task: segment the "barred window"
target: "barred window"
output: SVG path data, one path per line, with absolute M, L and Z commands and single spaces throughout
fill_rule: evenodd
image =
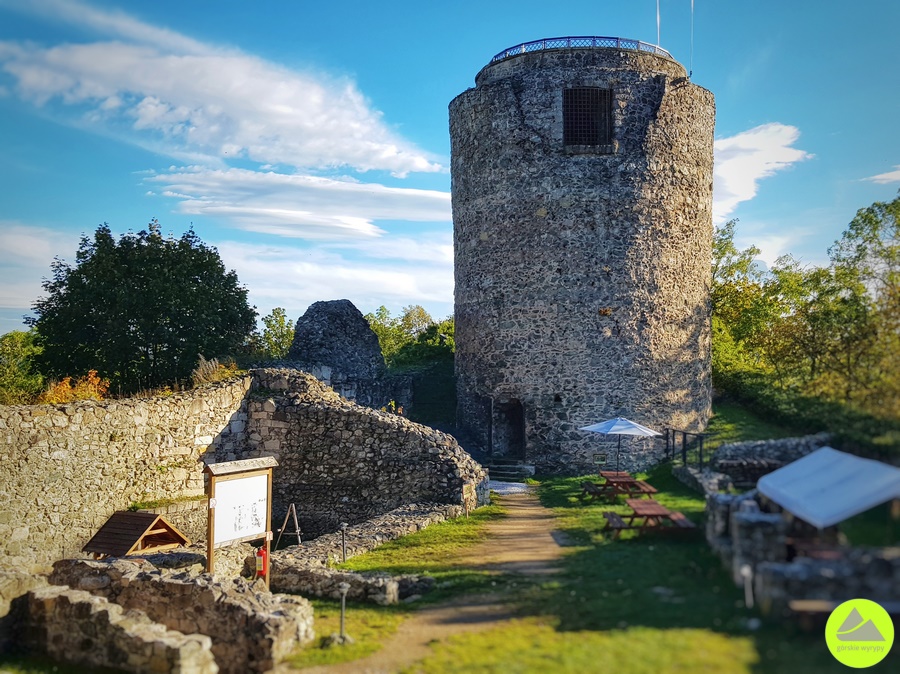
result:
M 612 103 L 613 98 L 611 89 L 593 88 L 565 88 L 563 96 L 564 145 L 608 145 L 613 143 Z

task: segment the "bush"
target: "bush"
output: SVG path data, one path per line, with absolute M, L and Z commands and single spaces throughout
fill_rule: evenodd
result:
M 718 390 L 746 406 L 759 415 L 771 421 L 808 433 L 826 431 L 832 434 L 839 449 L 864 456 L 895 461 L 900 459 L 900 420 L 879 417 L 844 404 L 806 395 L 776 385 L 773 377 L 762 372 L 745 370 L 724 371 L 714 372 L 714 383 Z
M 73 387 L 70 377 L 66 377 L 39 396 L 37 400 L 38 404 L 60 404 L 89 399 L 100 400 L 104 399 L 108 391 L 110 383 L 108 379 L 101 379 L 97 374 L 97 370 L 90 370 L 87 375 L 79 378 Z

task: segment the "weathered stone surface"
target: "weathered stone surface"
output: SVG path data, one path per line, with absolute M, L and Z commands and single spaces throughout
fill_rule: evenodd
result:
M 658 55 L 624 49 L 568 49 L 524 53 L 486 66 L 476 77 L 476 87 L 461 94 L 450 104 L 450 120 L 456 290 L 455 299 L 459 424 L 471 433 L 470 448 L 524 460 L 542 472 L 588 472 L 601 439 L 577 428 L 621 414 L 656 429 L 703 430 L 710 414 L 709 305 L 714 109 L 713 94 L 690 82 L 682 65 Z M 613 147 L 572 149 L 563 144 L 562 91 L 570 86 L 612 89 Z M 621 469 L 639 470 L 663 457 L 661 444 L 623 438 Z
M 258 398 L 252 391 L 247 404 L 250 449 L 241 453 L 240 459 L 273 454 L 279 461 L 273 485 L 273 520 L 280 525 L 291 502 L 296 503 L 304 536 L 316 536 L 338 530 L 339 523 L 357 524 L 407 504 L 427 502 L 476 507 L 489 501 L 486 472 L 448 434 L 416 424 L 401 416 L 377 411 L 345 400 L 305 372 L 263 369 L 254 371 L 254 388 L 262 393 Z M 280 449 L 275 452 L 253 438 L 254 431 L 261 438 L 277 442 Z M 238 456 L 216 451 L 216 461 L 232 460 Z M 274 412 L 264 412 L 263 407 L 271 402 Z
M 152 621 L 140 610 L 125 610 L 103 598 L 83 591 L 61 586 L 33 590 L 28 594 L 27 624 L 23 632 L 27 649 L 45 653 L 55 659 L 87 666 L 110 667 L 129 672 L 148 673 L 179 672 L 183 674 L 214 674 L 219 671 L 211 651 L 211 641 L 208 636 L 182 634 Z
M 880 601 L 900 602 L 900 548 L 857 548 L 847 550 L 840 560 L 820 560 L 809 558 L 797 558 L 790 563 L 782 562 L 763 562 L 757 566 L 754 581 L 754 588 L 757 599 L 764 611 L 776 615 L 783 613 L 792 599 L 819 599 L 839 602 L 862 597 Z
M 378 339 L 361 312 L 348 299 L 314 302 L 297 322 L 293 341 L 288 358 L 302 368 L 325 366 L 354 379 L 374 379 L 385 375 L 385 365 Z
M 349 402 L 307 373 L 294 370 L 255 370 L 248 376 L 163 398 L 0 408 L 0 558 L 4 565 L 32 572 L 46 571 L 55 559 L 75 556 L 114 511 L 127 509 L 133 502 L 164 498 L 190 498 L 205 493 L 204 463 L 275 455 L 281 464 L 273 473 L 273 527 L 279 526 L 290 503 L 296 503 L 305 536 L 334 531 L 340 522 L 354 524 L 410 503 L 432 502 L 471 507 L 488 502 L 487 474 L 452 437 L 391 414 L 383 413 Z M 202 544 L 206 536 L 207 502 L 186 501 L 159 509 L 179 529 Z M 247 551 L 223 550 L 215 569 L 226 576 L 241 569 Z M 37 421 L 55 416 L 68 418 L 67 425 L 36 428 Z
M 672 469 L 672 473 L 674 477 L 687 486 L 705 495 L 713 494 L 733 488 L 733 483 L 730 477 L 722 473 L 716 472 L 708 468 L 700 469 L 690 466 L 677 466 Z
M 375 574 L 359 574 L 336 571 L 328 568 L 331 563 L 341 563 L 345 544 L 347 559 L 367 552 L 386 542 L 420 530 L 430 525 L 461 515 L 463 511 L 460 506 L 429 504 L 412 504 L 347 528 L 342 539 L 341 532 L 320 536 L 314 540 L 273 552 L 271 586 L 273 590 L 312 596 L 338 598 L 337 584 L 345 581 L 351 586 L 347 597 L 361 601 L 369 601 L 380 604 L 392 604 L 413 594 L 421 594 L 431 588 L 434 579 L 416 576 L 403 576 L 393 577 Z
M 711 470 L 728 475 L 736 487 L 752 487 L 764 475 L 805 456 L 820 448 L 828 445 L 832 437 L 825 432 L 802 437 L 733 443 L 720 446 L 713 455 L 710 462 Z
M 25 616 L 24 609 L 28 592 L 33 589 L 47 586 L 47 576 L 19 572 L 9 569 L 0 569 L 0 653 L 7 652 L 14 649 L 21 639 L 19 628 L 23 623 Z
M 119 559 L 110 561 L 62 560 L 55 564 L 50 579 L 53 583 L 87 590 L 126 609 L 140 609 L 156 622 L 183 633 L 208 635 L 212 640 L 212 651 L 222 672 L 264 672 L 269 670 L 299 644 L 310 642 L 314 637 L 312 607 L 305 598 L 268 593 L 261 582 L 254 584 L 240 578 L 220 582 L 205 574 L 165 574 L 155 569 L 147 570 L 148 564 Z
M 46 571 L 54 560 L 78 555 L 85 544 L 114 511 L 127 509 L 134 502 L 163 498 L 191 497 L 205 493 L 201 458 L 211 445 L 205 439 L 213 438 L 212 446 L 232 453 L 244 446 L 242 435 L 229 433 L 229 422 L 242 417 L 251 378 L 247 376 L 166 397 L 95 402 L 88 401 L 64 405 L 0 406 L 0 555 L 3 565 L 33 572 Z M 35 421 L 48 418 L 66 419 L 66 425 L 37 426 Z M 174 515 L 171 522 L 178 528 L 185 521 Z

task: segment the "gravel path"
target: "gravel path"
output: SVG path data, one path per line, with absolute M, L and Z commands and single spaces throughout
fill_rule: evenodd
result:
M 457 598 L 447 603 L 423 608 L 406 621 L 378 652 L 364 659 L 337 665 L 313 667 L 301 670 L 307 674 L 391 674 L 429 655 L 429 645 L 457 633 L 488 630 L 498 626 L 514 617 L 514 607 L 501 595 L 476 594 Z M 487 526 L 485 540 L 465 553 L 460 559 L 461 564 L 477 569 L 490 570 L 542 577 L 554 574 L 563 551 L 554 535 L 555 520 L 552 513 L 541 505 L 532 490 L 524 488 L 509 487 L 502 500 L 509 516 Z M 279 668 L 279 672 L 298 671 Z

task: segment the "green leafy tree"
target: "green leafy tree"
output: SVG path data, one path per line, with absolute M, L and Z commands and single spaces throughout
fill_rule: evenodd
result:
M 408 341 L 414 340 L 428 328 L 434 324 L 434 320 L 426 310 L 420 305 L 411 305 L 404 308 L 399 320 L 399 326 Z
M 385 361 L 389 366 L 394 355 L 402 346 L 410 340 L 400 325 L 400 319 L 392 316 L 387 308 L 382 305 L 373 313 L 369 313 L 364 316 L 378 339 Z
M 36 344 L 36 336 L 34 331 L 13 331 L 0 336 L 0 405 L 30 404 L 40 392 L 43 385 L 43 377 L 35 370 L 34 359 L 40 352 L 40 348 Z
M 200 353 L 211 358 L 238 352 L 254 329 L 256 312 L 247 302 L 247 290 L 239 285 L 235 272 L 226 270 L 215 248 L 205 245 L 191 229 L 179 238 L 164 237 L 155 218 L 144 231 L 122 235 L 117 241 L 106 224 L 99 226 L 91 239 L 82 236 L 74 266 L 57 259 L 52 266 L 52 277 L 43 284 L 47 296 L 33 304 L 36 317 L 29 321 L 37 330 L 43 351 L 38 360 L 45 376 L 82 375 L 93 369 L 111 380 L 111 390 L 128 393 L 189 378 Z
M 294 336 L 294 327 L 288 319 L 284 308 L 275 307 L 270 314 L 262 318 L 262 322 L 265 327 L 260 339 L 260 347 L 265 357 L 274 360 L 281 360 L 286 358 L 292 344 Z
M 403 345 L 395 354 L 392 360 L 392 365 L 405 367 L 409 366 L 426 365 L 454 360 L 455 344 L 454 338 L 455 326 L 452 316 L 438 323 L 432 323 L 419 334 L 416 339 Z

